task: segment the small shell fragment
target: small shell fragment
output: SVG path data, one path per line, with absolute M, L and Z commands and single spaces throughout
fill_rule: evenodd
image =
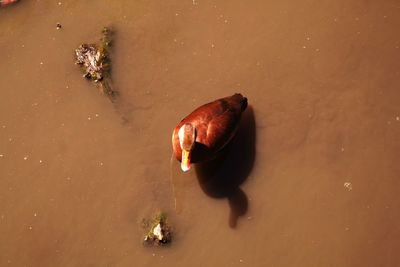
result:
M 148 245 L 164 245 L 170 243 L 172 238 L 172 232 L 171 228 L 167 223 L 165 214 L 159 213 L 151 222 L 147 222 L 146 225 L 150 227 L 150 229 L 144 239 L 144 243 Z

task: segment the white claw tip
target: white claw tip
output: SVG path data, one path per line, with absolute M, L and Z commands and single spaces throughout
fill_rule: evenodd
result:
M 190 169 L 190 165 L 182 164 L 181 163 L 181 168 L 183 172 L 188 172 Z

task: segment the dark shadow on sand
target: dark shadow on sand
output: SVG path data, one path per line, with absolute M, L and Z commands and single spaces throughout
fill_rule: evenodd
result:
M 203 191 L 209 196 L 215 198 L 227 198 L 229 202 L 230 212 L 229 224 L 231 228 L 236 227 L 238 218 L 246 213 L 248 209 L 248 200 L 246 194 L 241 190 L 240 186 L 248 177 L 253 167 L 255 158 L 256 127 L 255 122 L 254 111 L 250 105 L 243 114 L 240 123 L 236 137 L 231 142 L 220 154 L 216 159 L 207 162 L 196 164 L 195 168 L 199 183 Z

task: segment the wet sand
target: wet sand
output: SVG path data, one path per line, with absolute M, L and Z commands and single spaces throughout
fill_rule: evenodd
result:
M 17 5 L 0 10 L 0 87 L 3 93 L 0 102 L 0 266 L 396 266 L 400 264 L 399 188 L 400 124 L 400 37 L 400 4 L 396 1 L 273 1 L 155 1 L 22 1 Z M 243 162 L 247 169 L 239 177 L 208 182 L 199 168 L 183 175 L 174 161 L 171 165 L 171 133 L 177 122 L 199 105 L 239 91 L 248 97 L 252 113 L 245 116 L 241 132 L 228 162 Z M 94 85 L 81 78 L 82 74 L 74 63 L 74 50 L 80 43 L 98 41 L 102 26 L 111 25 L 117 30 L 113 54 L 113 84 L 120 93 L 120 99 L 114 104 L 100 94 Z M 158 210 L 166 211 L 175 230 L 173 245 L 163 248 L 143 248 L 141 221 L 153 215 Z M 63 29 L 55 29 L 59 21 Z

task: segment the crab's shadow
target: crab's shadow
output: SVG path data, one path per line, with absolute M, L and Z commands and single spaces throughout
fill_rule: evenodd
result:
M 230 211 L 229 226 L 235 228 L 239 217 L 245 215 L 248 209 L 248 198 L 240 186 L 248 177 L 253 167 L 256 154 L 255 146 L 256 138 L 256 129 L 254 112 L 250 105 L 243 114 L 239 126 L 238 131 L 235 137 L 231 142 L 220 154 L 217 158 L 211 161 L 196 164 L 195 169 L 199 183 L 203 191 L 209 196 L 215 198 L 227 198 L 230 206 Z

